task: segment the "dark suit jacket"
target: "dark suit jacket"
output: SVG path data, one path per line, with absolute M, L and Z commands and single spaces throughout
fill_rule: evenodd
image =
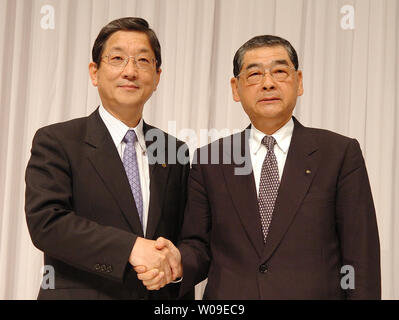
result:
M 284 169 L 266 244 L 263 242 L 256 190 L 253 174 L 245 175 L 235 175 L 235 169 L 241 167 L 232 155 L 232 142 L 227 141 L 223 149 L 223 139 L 196 151 L 189 179 L 188 199 L 182 233 L 182 241 L 179 245 L 182 257 L 184 279 L 181 288 L 181 293 L 208 277 L 208 281 L 204 294 L 205 299 L 380 299 L 380 263 L 379 240 L 374 206 L 364 161 L 357 141 L 325 130 L 306 128 L 294 119 L 294 130 Z M 355 273 L 355 290 L 342 290 L 341 278 L 345 284 L 350 284 L 347 271 L 340 272 L 343 265 L 352 265 Z M 232 164 L 195 164 L 199 158 L 211 160 L 211 148 L 218 149 L 219 163 L 223 160 L 231 160 Z M 247 142 L 247 138 L 243 132 L 232 137 L 242 142 L 241 152 L 250 164 L 250 155 Z
M 40 290 L 38 299 L 171 299 L 177 297 L 178 285 L 171 284 L 156 292 L 148 292 L 138 279 L 128 260 L 137 236 L 143 237 L 143 232 L 133 197 L 123 165 L 114 143 L 97 110 L 91 116 L 48 126 L 38 130 L 33 140 L 32 152 L 26 171 L 26 217 L 29 230 L 34 245 L 44 252 L 44 264 L 53 266 L 55 271 L 55 289 Z M 153 239 L 162 236 L 176 242 L 180 234 L 186 197 L 186 184 L 190 165 L 171 164 L 167 163 L 150 164 L 150 198 L 146 238 Z M 165 150 L 167 162 L 169 152 L 175 152 L 183 143 L 161 131 L 144 123 L 143 129 L 144 133 L 152 128 L 165 137 L 166 145 Z M 177 143 L 175 148 L 168 148 L 168 138 Z

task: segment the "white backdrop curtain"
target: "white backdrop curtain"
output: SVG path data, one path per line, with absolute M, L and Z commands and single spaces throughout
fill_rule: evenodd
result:
M 249 38 L 262 34 L 274 34 L 287 38 L 297 50 L 304 76 L 304 96 L 299 99 L 294 115 L 305 125 L 329 129 L 359 140 L 366 161 L 375 202 L 381 242 L 382 294 L 385 299 L 399 299 L 399 246 L 399 172 L 398 167 L 399 103 L 399 1 L 393 0 L 16 0 L 0 0 L 0 248 L 0 299 L 36 299 L 41 278 L 42 254 L 31 243 L 24 216 L 24 173 L 28 159 L 33 135 L 39 127 L 52 123 L 87 115 L 100 103 L 96 89 L 91 86 L 88 75 L 88 67 L 93 43 L 101 27 L 113 19 L 125 16 L 139 16 L 145 18 L 156 32 L 161 42 L 163 62 L 160 86 L 145 107 L 145 120 L 189 142 L 191 149 L 208 141 L 188 138 L 190 128 L 199 136 L 202 129 L 216 129 L 225 134 L 245 127 L 249 122 L 239 103 L 233 102 L 229 82 L 232 75 L 232 59 L 236 50 Z M 43 19 L 47 15 L 40 10 L 48 4 L 54 9 L 54 29 L 43 29 Z M 354 9 L 353 29 L 344 29 L 346 13 L 340 11 L 347 4 Z M 201 296 L 202 286 L 197 287 L 197 299 Z

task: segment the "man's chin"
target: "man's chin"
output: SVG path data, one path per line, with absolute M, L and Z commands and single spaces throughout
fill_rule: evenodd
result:
M 265 119 L 274 119 L 279 118 L 283 116 L 283 113 L 280 107 L 275 105 L 270 105 L 263 108 L 258 112 L 258 116 Z
M 126 102 L 121 102 L 118 104 L 120 108 L 125 109 L 137 109 L 142 107 L 142 104 L 140 104 L 136 101 L 132 102 L 133 101 L 124 101 Z
M 144 101 L 143 101 L 142 97 L 136 94 L 126 93 L 127 94 L 120 95 L 116 101 L 118 105 L 127 107 L 139 105 L 142 105 L 146 102 Z

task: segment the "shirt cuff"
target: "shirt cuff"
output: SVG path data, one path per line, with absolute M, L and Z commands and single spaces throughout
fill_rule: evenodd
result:
M 183 279 L 183 277 L 181 277 L 176 280 L 170 282 L 172 283 L 180 283 Z

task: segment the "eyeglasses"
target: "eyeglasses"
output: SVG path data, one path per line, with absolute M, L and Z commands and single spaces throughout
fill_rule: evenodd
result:
M 128 64 L 130 58 L 132 58 L 134 63 L 137 68 L 142 70 L 149 71 L 153 69 L 154 65 L 155 62 L 156 64 L 156 59 L 153 58 L 146 54 L 139 54 L 135 56 L 128 56 L 122 53 L 118 52 L 111 52 L 107 55 L 103 57 L 108 64 L 114 67 L 122 69 Z
M 291 75 L 294 70 L 295 73 L 296 69 L 295 68 L 287 65 L 279 64 L 273 66 L 269 68 L 262 66 L 258 66 L 250 68 L 240 73 L 237 77 L 238 78 L 241 76 L 248 85 L 255 85 L 260 83 L 263 81 L 267 71 L 268 71 L 274 80 L 279 82 L 283 82 Z

